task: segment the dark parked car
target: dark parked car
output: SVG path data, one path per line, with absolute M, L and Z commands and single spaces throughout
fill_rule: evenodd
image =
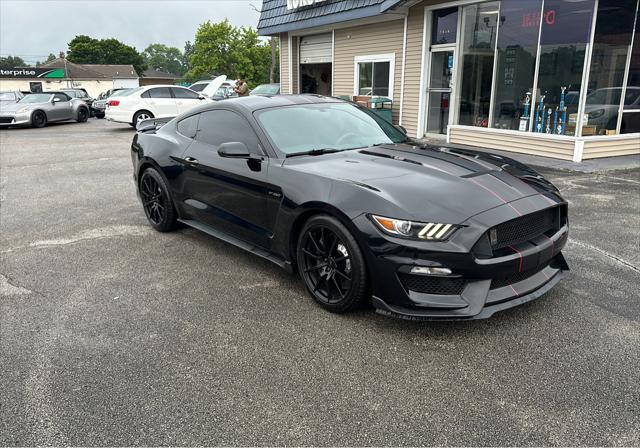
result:
M 104 118 L 108 101 L 109 98 L 118 96 L 127 91 L 132 89 L 124 88 L 118 88 L 114 89 L 111 89 L 100 94 L 97 99 L 94 100 L 91 107 L 92 112 L 95 117 L 100 119 Z
M 81 88 L 75 88 L 73 89 L 60 89 L 64 92 L 70 96 L 70 97 L 82 100 L 87 106 L 93 115 L 92 103 L 93 105 L 94 100 L 88 93 L 85 89 Z
M 0 104 L 9 104 L 16 103 L 25 96 L 22 92 L 18 91 L 2 91 L 4 92 L 0 92 Z
M 370 301 L 380 313 L 410 319 L 463 319 L 486 318 L 498 311 L 538 298 L 560 281 L 568 267 L 561 252 L 568 239 L 567 203 L 552 184 L 531 169 L 511 159 L 481 152 L 420 144 L 409 139 L 404 132 L 368 110 L 349 102 L 312 95 L 270 97 L 252 96 L 199 106 L 173 119 L 142 121 L 132 144 L 134 177 L 148 221 L 159 232 L 174 230 L 179 221 L 242 248 L 300 274 L 311 296 L 323 307 L 333 312 L 348 312 Z

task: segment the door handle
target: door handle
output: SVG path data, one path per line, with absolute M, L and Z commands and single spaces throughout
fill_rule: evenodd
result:
M 192 165 L 198 165 L 199 163 L 200 162 L 196 159 L 191 157 L 186 157 L 184 160 L 188 163 Z

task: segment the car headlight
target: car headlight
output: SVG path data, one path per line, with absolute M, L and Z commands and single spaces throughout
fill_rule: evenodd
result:
M 588 115 L 590 119 L 593 118 L 595 119 L 600 117 L 604 115 L 605 111 L 604 109 L 598 109 L 588 113 Z
M 18 110 L 17 109 L 17 113 L 23 113 L 29 111 L 29 107 L 25 107 L 27 106 L 23 107 Z
M 419 240 L 432 241 L 443 241 L 449 238 L 460 226 L 452 224 L 440 223 L 427 223 L 383 217 L 375 215 L 370 215 L 373 222 L 384 232 L 394 236 Z

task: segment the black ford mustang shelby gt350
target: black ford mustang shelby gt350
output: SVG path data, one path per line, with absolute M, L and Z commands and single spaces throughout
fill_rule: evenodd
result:
M 331 312 L 346 312 L 370 301 L 379 313 L 410 319 L 479 319 L 539 297 L 559 282 L 568 267 L 561 252 L 568 238 L 567 204 L 555 187 L 536 172 L 514 160 L 486 153 L 414 142 L 405 133 L 368 110 L 342 100 L 311 95 L 253 96 L 200 106 L 169 120 L 148 120 L 140 124 L 132 145 L 134 179 L 149 223 L 160 232 L 171 231 L 180 222 L 253 252 L 291 271 L 298 270 L 312 298 Z

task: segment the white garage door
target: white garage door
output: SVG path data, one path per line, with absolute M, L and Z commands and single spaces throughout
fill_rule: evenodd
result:
M 325 63 L 332 63 L 332 47 L 333 45 L 331 33 L 327 33 L 302 37 L 300 41 L 300 64 Z
M 132 78 L 117 78 L 113 79 L 113 88 L 134 88 L 139 86 L 139 82 L 138 79 Z

